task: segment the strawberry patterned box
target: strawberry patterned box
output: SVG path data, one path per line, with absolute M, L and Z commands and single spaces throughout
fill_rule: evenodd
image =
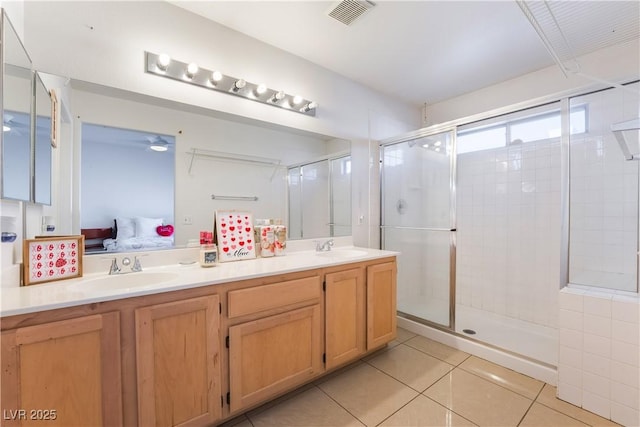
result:
M 218 249 L 218 258 L 220 262 L 248 259 L 252 259 L 256 257 L 256 244 L 254 235 L 253 218 L 251 212 L 231 211 L 215 211 L 215 226 Z
M 42 238 L 25 240 L 23 247 L 23 259 L 24 263 L 23 278 L 23 285 L 28 285 L 59 280 L 82 277 L 82 259 L 84 248 L 84 236 L 60 236 L 49 238 Z

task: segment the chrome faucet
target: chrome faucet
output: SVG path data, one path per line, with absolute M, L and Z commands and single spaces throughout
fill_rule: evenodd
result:
M 117 262 L 117 258 L 113 258 L 110 268 L 109 273 L 109 275 L 119 274 L 121 270 L 118 266 Z
M 133 264 L 128 271 L 124 271 L 118 266 L 117 262 L 117 258 L 113 258 L 109 272 L 109 275 L 124 274 L 143 271 L 139 260 L 137 256 L 135 256 Z M 122 260 L 122 266 L 130 266 L 132 261 L 129 257 L 124 257 Z
M 316 242 L 316 250 L 317 252 L 330 251 L 334 243 L 333 239 L 329 239 L 323 243 L 319 242 Z

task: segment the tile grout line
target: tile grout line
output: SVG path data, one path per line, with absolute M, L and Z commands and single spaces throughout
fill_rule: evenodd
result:
M 521 393 L 517 391 L 511 389 L 498 383 L 496 383 L 485 378 L 458 365 L 456 368 L 459 368 L 465 372 L 475 376 L 488 382 L 504 389 L 512 392 L 518 395 L 527 399 L 531 400 L 532 398 Z M 535 401 L 542 390 L 547 383 L 543 382 L 542 381 L 543 385 L 537 393 L 535 398 L 532 399 Z M 525 375 L 514 371 L 516 374 Z M 526 376 L 529 378 L 536 379 Z M 485 360 L 484 358 L 480 360 Z M 509 368 L 504 368 L 507 369 Z
M 316 385 L 317 388 L 330 399 L 340 407 L 344 410 L 356 420 L 365 427 L 367 427 L 365 423 L 352 413 L 339 402 L 330 395 L 320 387 Z
M 416 399 L 422 395 L 419 393 L 399 408 L 386 417 L 378 423 L 377 422 L 376 426 L 379 426 L 394 415 L 404 408 Z
M 478 426 L 480 425 L 476 423 L 470 419 L 451 409 L 439 402 L 426 395 L 423 393 L 421 393 L 422 396 L 426 398 L 440 406 L 454 414 L 455 414 L 475 425 Z

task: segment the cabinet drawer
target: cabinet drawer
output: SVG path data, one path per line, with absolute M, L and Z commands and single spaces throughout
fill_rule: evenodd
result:
M 322 292 L 321 287 L 321 283 L 319 275 L 310 277 L 243 289 L 229 292 L 228 295 L 228 318 L 234 318 L 257 313 L 290 305 L 320 298 Z

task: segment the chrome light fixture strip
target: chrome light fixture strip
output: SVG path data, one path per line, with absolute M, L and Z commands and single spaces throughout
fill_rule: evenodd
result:
M 145 52 L 146 66 L 145 71 L 148 73 L 199 86 L 207 89 L 225 93 L 309 116 L 315 116 L 317 108 L 316 102 L 285 93 L 280 90 L 266 88 L 262 85 L 249 82 L 242 79 L 219 73 L 217 82 L 212 80 L 213 73 L 218 71 L 196 67 L 195 71 L 189 69 L 193 64 L 184 63 L 171 58 L 166 66 L 161 65 L 160 54 Z

